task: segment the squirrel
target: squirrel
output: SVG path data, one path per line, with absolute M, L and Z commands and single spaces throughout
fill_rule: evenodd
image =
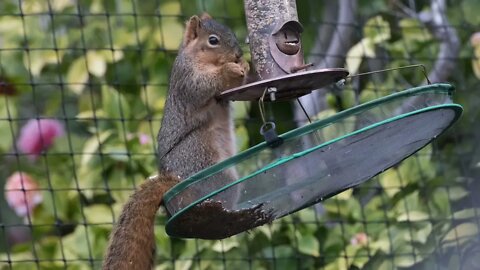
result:
M 157 137 L 159 158 L 159 167 L 161 171 L 170 172 L 181 179 L 185 179 L 197 172 L 234 155 L 236 151 L 233 124 L 231 116 L 229 101 L 216 99 L 217 95 L 224 91 L 241 85 L 245 82 L 249 68 L 248 64 L 242 57 L 243 53 L 233 32 L 227 27 L 213 20 L 207 13 L 200 18 L 194 16 L 188 22 L 181 50 L 174 63 L 170 80 L 171 84 L 169 89 L 160 130 Z M 202 183 L 201 188 L 209 190 L 220 184 L 228 184 L 237 178 L 235 169 L 230 169 L 211 177 L 207 183 Z M 225 191 L 221 198 L 233 202 L 240 195 L 232 188 L 228 194 Z M 192 202 L 196 196 L 181 199 L 186 204 Z
M 235 153 L 234 131 L 228 101 L 217 100 L 216 96 L 225 90 L 242 85 L 245 81 L 249 68 L 248 64 L 242 57 L 242 51 L 232 30 L 212 19 L 207 13 L 199 17 L 194 15 L 188 20 L 182 43 L 172 69 L 169 88 L 163 117 L 157 139 L 159 157 L 159 175 L 145 182 L 131 196 L 123 208 L 117 224 L 112 233 L 103 264 L 103 269 L 153 269 L 155 248 L 153 229 L 155 214 L 162 203 L 164 193 L 180 181 L 203 169 L 231 156 Z M 225 177 L 224 182 L 232 181 L 236 174 L 232 169 L 220 177 Z

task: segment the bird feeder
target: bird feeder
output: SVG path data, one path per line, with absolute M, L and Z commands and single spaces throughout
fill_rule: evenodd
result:
M 404 160 L 425 146 L 442 133 L 458 119 L 462 112 L 462 107 L 452 102 L 454 87 L 448 84 L 429 84 L 398 92 L 357 106 L 280 135 L 276 135 L 274 123 L 264 123 L 261 130 L 265 141 L 213 166 L 203 170 L 176 185 L 164 195 L 164 201 L 169 217 L 166 227 L 167 232 L 171 237 L 213 239 L 222 239 L 267 223 L 312 205 L 362 183 Z M 218 97 L 226 100 L 270 102 L 295 99 L 312 91 L 343 80 L 348 76 L 348 72 L 341 68 L 313 69 L 312 65 L 304 63 L 300 35 L 303 29 L 297 17 L 295 0 L 269 1 L 245 0 L 245 4 L 252 61 L 259 79 L 255 82 L 225 91 Z M 401 110 L 398 109 L 409 100 L 420 97 L 422 101 Z M 237 177 L 227 184 L 222 177 L 227 170 Z

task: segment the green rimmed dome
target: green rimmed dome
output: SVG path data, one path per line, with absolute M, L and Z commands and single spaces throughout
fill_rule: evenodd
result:
M 363 104 L 305 126 L 280 135 L 285 141 L 282 145 L 273 149 L 262 143 L 218 164 L 204 170 L 181 182 L 164 195 L 164 202 L 171 217 L 168 221 L 166 229 L 168 234 L 175 237 L 190 237 L 212 239 L 221 239 L 252 228 L 306 207 L 346 189 L 362 183 L 392 166 L 419 150 L 454 123 L 462 113 L 462 107 L 451 102 L 451 95 L 454 89 L 450 84 L 432 84 L 403 91 Z M 236 177 L 228 184 L 218 178 L 227 170 L 234 171 Z

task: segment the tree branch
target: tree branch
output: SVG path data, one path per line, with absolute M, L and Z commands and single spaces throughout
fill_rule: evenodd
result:
M 310 53 L 309 62 L 314 64 L 317 69 L 329 67 L 343 67 L 346 55 L 349 49 L 352 45 L 355 31 L 357 4 L 357 0 L 341 0 L 337 1 L 326 1 L 327 6 L 325 9 L 324 20 L 327 22 L 320 25 L 315 45 Z M 325 96 L 325 89 L 312 91 L 312 94 L 301 97 L 300 100 L 304 106 L 306 111 L 310 115 L 314 115 L 321 111 L 326 107 Z M 294 111 L 294 115 L 297 125 L 306 122 L 306 117 L 300 106 L 296 103 Z M 332 26 L 336 27 L 331 35 L 323 35 L 322 32 Z M 325 53 L 325 37 L 331 36 L 327 51 Z M 332 14 L 338 18 L 336 21 L 330 21 Z M 338 2 L 338 9 L 335 3 Z

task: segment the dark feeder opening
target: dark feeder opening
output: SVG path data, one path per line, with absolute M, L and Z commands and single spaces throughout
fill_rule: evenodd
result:
M 264 142 L 200 172 L 179 183 L 165 194 L 164 201 L 169 217 L 165 230 L 170 236 L 186 238 L 222 239 L 271 222 L 276 219 L 302 209 L 364 182 L 398 163 L 422 148 L 443 132 L 458 119 L 462 111 L 461 106 L 452 103 L 451 96 L 454 88 L 447 84 L 435 84 L 410 89 L 366 103 L 280 135 L 276 134 L 274 122 L 264 122 L 260 131 L 265 138 Z M 218 98 L 237 101 L 260 101 L 259 105 L 270 101 L 291 100 L 346 78 L 349 72 L 342 68 L 314 69 L 313 65 L 304 63 L 301 41 L 302 26 L 298 21 L 295 0 L 271 1 L 244 0 L 252 61 L 259 80 L 255 82 L 225 91 Z M 397 109 L 414 96 L 422 96 L 425 102 L 411 106 L 406 112 Z M 225 185 L 225 172 L 237 176 Z M 332 129 L 340 132 L 329 138 Z M 350 130 L 345 129 L 346 125 L 353 126 Z
M 300 34 L 303 29 L 295 27 L 296 22 L 292 21 L 293 22 L 287 22 L 278 32 L 273 34 L 273 38 L 278 49 L 283 53 L 287 55 L 295 55 L 300 52 Z

